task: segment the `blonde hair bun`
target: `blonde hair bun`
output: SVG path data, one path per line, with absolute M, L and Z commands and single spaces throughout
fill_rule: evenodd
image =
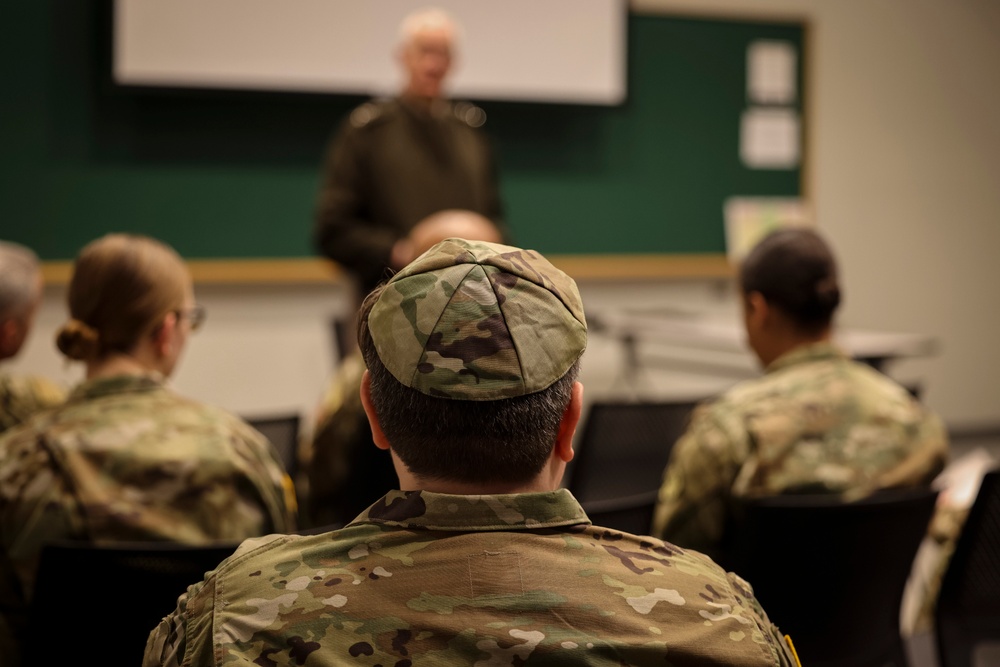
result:
M 70 319 L 59 330 L 56 337 L 56 346 L 64 355 L 71 359 L 84 361 L 95 358 L 98 354 L 99 348 L 99 332 L 84 322 L 77 319 Z

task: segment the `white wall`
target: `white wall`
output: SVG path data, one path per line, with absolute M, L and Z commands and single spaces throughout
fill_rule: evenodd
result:
M 328 323 L 334 314 L 344 311 L 347 300 L 345 288 L 336 285 L 256 286 L 195 285 L 196 300 L 206 307 L 208 315 L 205 325 L 190 338 L 172 381 L 177 390 L 185 395 L 225 408 L 242 415 L 268 415 L 298 412 L 310 430 L 314 411 L 335 365 L 334 340 Z M 70 387 L 82 378 L 83 364 L 64 360 L 54 346 L 55 333 L 67 317 L 64 287 L 48 287 L 29 342 L 17 357 L 6 366 L 13 372 L 39 373 Z
M 636 11 L 726 12 L 740 16 L 784 14 L 811 20 L 811 185 L 817 221 L 839 253 L 847 295 L 840 323 L 855 328 L 926 333 L 939 337 L 942 351 L 931 359 L 901 362 L 890 370 L 903 379 L 924 378 L 927 400 L 952 426 L 1000 425 L 1000 122 L 1000 3 L 990 0 L 635 0 Z M 209 310 L 208 324 L 193 340 L 176 377 L 176 386 L 186 394 L 243 413 L 298 409 L 308 420 L 334 366 L 328 320 L 347 304 L 343 287 L 328 285 L 257 287 L 198 286 L 197 295 Z M 626 283 L 581 281 L 581 289 L 590 312 L 631 304 L 680 308 L 737 321 L 732 289 L 709 281 Z M 62 288 L 50 288 L 29 347 L 10 365 L 13 370 L 39 372 L 72 384 L 80 369 L 66 368 L 51 345 L 55 329 L 65 317 Z M 583 377 L 589 398 L 621 391 L 622 346 L 596 331 L 584 360 Z M 646 369 L 645 385 L 654 393 L 701 395 L 724 388 L 738 376 L 700 376 L 686 371 Z M 751 373 L 755 367 L 747 354 L 727 355 L 738 372 Z
M 841 260 L 846 291 L 841 323 L 853 327 L 921 332 L 940 337 L 941 353 L 931 360 L 899 363 L 898 374 L 926 379 L 927 399 L 952 424 L 1000 423 L 1000 261 L 1000 60 L 1000 2 L 980 0 L 632 0 L 635 11 L 727 12 L 739 16 L 792 16 L 810 20 L 811 131 L 808 136 L 812 158 L 811 186 L 818 226 L 829 236 Z

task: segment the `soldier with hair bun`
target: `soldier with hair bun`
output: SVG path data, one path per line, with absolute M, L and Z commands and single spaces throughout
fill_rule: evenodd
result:
M 272 536 L 247 540 L 202 581 L 189 587 L 174 610 L 150 633 L 143 666 L 286 665 L 582 665 L 616 667 L 623 665 L 692 665 L 794 666 L 794 652 L 758 603 L 749 584 L 705 557 L 659 540 L 594 526 L 572 494 L 560 485 L 582 410 L 583 387 L 576 379 L 588 336 L 583 304 L 575 282 L 535 251 L 494 243 L 453 238 L 438 243 L 366 297 L 360 314 L 358 341 L 366 366 L 360 393 L 376 446 L 391 454 L 400 484 L 341 529 L 320 534 Z
M 724 534 L 727 500 L 731 497 L 750 497 L 792 493 L 831 493 L 853 500 L 885 488 L 927 485 L 944 468 L 948 446 L 943 422 L 904 388 L 873 368 L 850 358 L 833 343 L 833 318 L 842 298 L 833 253 L 821 236 L 810 228 L 776 230 L 762 239 L 741 263 L 739 277 L 747 342 L 764 368 L 764 376 L 738 384 L 723 395 L 696 407 L 686 431 L 673 447 L 654 514 L 654 535 L 716 556 Z
M 57 346 L 67 358 L 85 363 L 86 379 L 73 389 L 65 403 L 4 434 L 0 442 L 0 649 L 5 667 L 45 660 L 44 647 L 21 647 L 40 552 L 46 541 L 64 539 L 95 541 L 165 541 L 195 544 L 243 538 L 296 529 L 294 494 L 276 449 L 259 433 L 234 415 L 177 395 L 168 382 L 193 331 L 204 321 L 204 311 L 195 303 L 191 278 L 182 259 L 169 246 L 148 237 L 112 233 L 85 246 L 76 259 L 68 292 L 70 318 L 58 331 Z M 112 633 L 101 641 L 114 641 Z

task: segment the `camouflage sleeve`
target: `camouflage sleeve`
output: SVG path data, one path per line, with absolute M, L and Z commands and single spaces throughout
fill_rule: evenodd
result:
M 755 595 L 751 584 L 735 573 L 727 572 L 726 576 L 732 588 L 740 594 L 746 601 L 752 617 L 758 628 L 764 641 L 770 648 L 777 664 L 781 667 L 801 667 L 794 646 L 793 639 L 783 633 L 770 619 Z
M 54 475 L 50 456 L 42 441 L 32 429 L 23 426 L 7 432 L 0 439 L 0 611 L 0 655 L 9 656 L 16 662 L 20 636 L 26 631 L 28 615 L 28 592 L 34 588 L 38 556 L 45 541 L 78 537 L 84 534 L 81 518 L 75 498 L 62 477 Z
M 682 547 L 710 553 L 722 536 L 727 496 L 738 469 L 733 430 L 725 428 L 715 408 L 710 405 L 697 408 L 688 429 L 674 445 L 659 493 L 652 529 L 653 535 Z
M 930 484 L 933 480 L 944 468 L 947 462 L 949 448 L 947 430 L 939 416 L 920 406 L 921 416 L 913 432 L 909 454 L 901 463 L 880 475 L 876 483 L 882 488 L 890 488 Z
M 34 379 L 34 393 L 37 403 L 38 409 L 45 409 L 62 404 L 65 400 L 67 395 L 65 390 L 60 386 L 49 380 L 44 378 L 39 377 Z
M 43 377 L 27 376 L 0 376 L 0 433 L 27 421 L 36 413 L 61 404 L 66 399 L 66 392 L 62 387 Z
M 215 640 L 214 633 L 215 601 L 219 576 L 232 560 L 257 549 L 264 549 L 285 539 L 287 535 L 272 534 L 243 540 L 232 556 L 224 559 L 214 571 L 207 573 L 203 580 L 189 586 L 178 599 L 175 609 L 161 620 L 151 631 L 147 639 L 142 663 L 143 667 L 170 667 L 215 665 L 214 646 Z
M 175 610 L 163 618 L 157 626 L 151 631 L 146 644 L 142 663 L 143 667 L 179 667 L 183 665 L 215 665 L 213 654 L 212 622 L 215 588 L 215 577 L 210 575 L 208 579 L 192 585 L 178 600 Z
M 248 478 L 252 480 L 257 488 L 260 500 L 267 509 L 271 524 L 270 530 L 281 533 L 295 531 L 298 527 L 297 522 L 298 510 L 294 482 L 286 469 L 276 448 L 265 436 L 241 419 L 233 417 L 232 424 L 234 432 L 233 437 L 240 439 L 245 444 L 241 449 L 247 458 L 247 466 Z
M 398 237 L 390 230 L 372 226 L 369 216 L 366 158 L 365 127 L 359 128 L 353 126 L 349 117 L 342 124 L 328 149 L 322 173 L 313 231 L 313 245 L 320 254 L 336 262 L 355 275 L 363 285 L 376 283 L 381 278 L 384 267 L 388 266 L 392 247 Z

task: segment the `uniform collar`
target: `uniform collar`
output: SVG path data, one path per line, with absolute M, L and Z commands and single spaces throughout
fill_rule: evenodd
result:
M 401 94 L 397 99 L 399 106 L 412 117 L 422 120 L 437 120 L 449 116 L 452 112 L 452 105 L 451 101 L 445 98 L 436 98 L 430 101 L 426 104 Z
M 589 524 L 589 520 L 581 506 L 567 489 L 558 489 L 552 492 L 492 495 L 459 495 L 441 494 L 424 491 L 391 491 L 361 514 L 353 523 L 375 523 L 410 528 L 450 531 L 475 531 L 532 529 Z
M 770 373 L 799 364 L 823 360 L 844 359 L 849 358 L 843 350 L 828 340 L 801 346 L 784 354 L 767 366 L 765 372 Z
M 165 387 L 166 379 L 162 374 L 155 372 L 150 372 L 145 374 L 135 375 L 126 374 L 86 380 L 75 387 L 69 397 L 68 402 L 84 401 L 105 396 L 128 393 L 148 392 Z

